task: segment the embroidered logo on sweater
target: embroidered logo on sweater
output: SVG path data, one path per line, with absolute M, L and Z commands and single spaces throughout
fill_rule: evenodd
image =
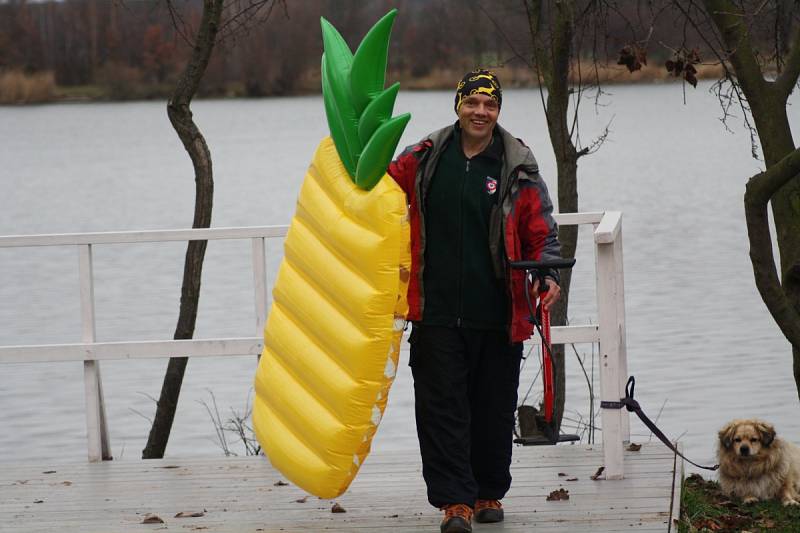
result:
M 497 189 L 497 180 L 487 175 L 486 180 L 486 190 L 489 195 L 492 195 L 496 193 Z

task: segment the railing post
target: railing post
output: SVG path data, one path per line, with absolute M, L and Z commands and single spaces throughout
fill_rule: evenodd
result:
M 614 268 L 617 274 L 616 291 L 617 317 L 620 329 L 619 362 L 620 391 L 624 394 L 628 378 L 626 320 L 624 296 L 623 242 L 621 218 L 616 239 L 614 241 L 614 249 L 613 254 L 615 262 Z M 621 438 L 624 443 L 630 443 L 630 413 L 625 409 L 621 411 Z
M 112 459 L 104 404 L 102 384 L 99 362 L 92 360 L 84 360 L 84 376 L 88 448 L 88 458 L 90 462 L 95 462 Z M 94 343 L 96 339 L 95 324 L 92 254 L 91 244 L 81 244 L 79 248 L 79 269 L 82 335 L 82 343 Z
M 256 237 L 252 239 L 252 253 L 255 299 L 256 325 L 256 336 L 259 337 L 263 336 L 263 329 L 265 325 L 267 310 L 268 282 L 266 272 L 266 239 L 263 237 Z
M 618 402 L 623 395 L 625 374 L 627 370 L 625 362 L 624 317 L 621 266 L 622 262 L 620 233 L 621 225 L 621 212 L 606 212 L 595 230 L 597 291 L 597 302 L 600 344 L 600 377 L 601 401 L 609 401 Z M 621 479 L 624 475 L 623 452 L 623 441 L 626 437 L 623 410 L 619 409 L 606 408 L 601 410 L 602 431 L 605 473 L 605 479 Z

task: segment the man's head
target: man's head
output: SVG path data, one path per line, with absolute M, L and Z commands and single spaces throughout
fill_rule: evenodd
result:
M 495 74 L 487 70 L 479 69 L 466 74 L 458 84 L 455 100 L 455 108 L 463 135 L 470 141 L 480 141 L 490 139 L 499 114 L 500 107 L 502 103 L 502 90 Z
M 455 99 L 454 108 L 457 114 L 461 105 L 466 97 L 475 94 L 484 94 L 496 101 L 498 109 L 502 106 L 502 89 L 500 85 L 499 80 L 493 72 L 485 69 L 476 69 L 465 74 L 458 84 Z

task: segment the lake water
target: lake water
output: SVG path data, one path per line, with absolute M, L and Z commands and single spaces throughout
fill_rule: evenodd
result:
M 680 439 L 692 459 L 712 464 L 716 431 L 730 418 L 756 416 L 771 420 L 783 436 L 800 443 L 799 404 L 792 377 L 790 348 L 770 318 L 753 285 L 742 207 L 745 180 L 761 168 L 750 156 L 750 141 L 735 118 L 729 134 L 719 122 L 720 111 L 706 84 L 688 92 L 686 105 L 680 86 L 612 87 L 600 106 L 583 102 L 579 133 L 588 144 L 611 122 L 609 139 L 597 153 L 579 161 L 580 206 L 582 211 L 622 210 L 623 220 L 629 371 L 637 377 L 637 399 L 670 437 Z M 194 185 L 190 162 L 169 124 L 163 102 L 0 107 L 0 235 L 191 227 Z M 288 224 L 307 164 L 326 126 L 319 96 L 274 99 L 195 102 L 194 114 L 212 149 L 215 173 L 214 226 Z M 80 363 L 2 365 L 0 369 L 0 461 L 84 460 L 86 451 L 82 367 Z M 94 250 L 98 341 L 171 339 L 177 317 L 184 243 L 97 246 Z M 0 345 L 80 342 L 77 255 L 75 248 L 0 249 Z M 245 408 L 256 363 L 252 357 L 191 359 L 168 452 L 168 456 L 220 454 L 204 403 L 215 398 L 223 417 Z M 212 242 L 208 248 L 196 338 L 250 336 L 255 331 L 249 242 Z M 167 360 L 105 361 L 102 367 L 113 454 L 119 459 L 138 459 L 145 441 Z M 508 90 L 499 122 L 532 147 L 555 198 L 555 169 L 538 92 Z M 374 447 L 386 449 L 416 447 L 410 371 L 402 364 Z M 451 92 L 405 93 L 400 94 L 395 113 L 410 111 L 413 117 L 400 145 L 454 120 Z M 570 313 L 573 324 L 595 322 L 593 253 L 590 229 L 582 229 Z M 587 387 L 574 356 L 568 357 L 568 417 L 588 417 Z M 633 441 L 649 441 L 649 432 L 635 419 L 632 423 Z M 269 275 L 274 276 L 280 250 L 273 245 Z M 589 362 L 592 346 L 576 346 Z M 533 376 L 528 367 L 521 386 L 526 390 Z

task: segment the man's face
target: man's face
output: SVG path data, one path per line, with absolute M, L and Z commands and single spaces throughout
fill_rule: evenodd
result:
M 462 129 L 462 134 L 471 142 L 485 141 L 491 137 L 493 129 L 497 121 L 499 113 L 499 108 L 497 102 L 489 96 L 484 94 L 474 94 L 466 97 L 462 102 L 458 112 L 459 123 Z

